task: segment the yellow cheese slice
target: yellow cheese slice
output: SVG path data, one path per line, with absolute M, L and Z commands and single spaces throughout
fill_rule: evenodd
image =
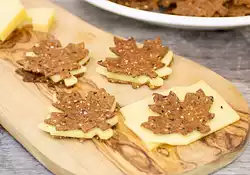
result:
M 193 132 L 185 136 L 180 134 L 173 134 L 157 135 L 145 128 L 141 127 L 142 123 L 147 121 L 149 116 L 157 116 L 158 114 L 153 112 L 149 109 L 148 105 L 154 103 L 152 96 L 124 107 L 120 110 L 123 115 L 125 119 L 125 125 L 129 128 L 136 134 L 138 135 L 145 144 L 148 149 L 152 149 L 162 144 L 177 145 L 186 145 L 198 140 L 207 135 L 225 127 L 235 122 L 240 119 L 239 115 L 234 111 L 220 95 L 207 84 L 203 81 L 200 81 L 195 84 L 190 86 L 182 87 L 175 87 L 166 91 L 162 92 L 163 95 L 168 95 L 171 90 L 176 93 L 176 94 L 181 101 L 183 101 L 186 93 L 191 92 L 195 93 L 199 89 L 203 90 L 207 96 L 214 96 L 214 102 L 210 110 L 210 112 L 215 114 L 215 117 L 207 124 L 210 126 L 211 130 L 208 134 L 203 134 L 197 131 L 193 131 Z
M 171 62 L 172 62 L 173 58 L 173 52 L 171 51 L 170 50 L 162 60 L 163 63 L 165 63 L 165 65 L 164 67 L 157 70 L 156 71 L 157 75 L 158 73 L 158 77 L 154 78 L 151 78 L 147 76 L 142 75 L 142 76 L 135 77 L 128 75 L 117 73 L 113 73 L 108 71 L 105 67 L 99 66 L 97 66 L 96 71 L 100 74 L 110 79 L 123 81 L 125 82 L 129 82 L 137 84 L 145 84 L 150 83 L 148 84 L 152 87 L 159 87 L 163 85 L 164 81 L 162 77 L 164 77 L 169 75 L 172 73 L 172 69 L 168 67 Z
M 1 18 L 0 25 L 0 40 L 3 41 L 16 29 L 18 25 L 19 25 L 27 18 L 27 14 L 23 6 L 20 2 L 21 1 L 13 0 L 8 1 L 6 0 L 1 0 L 0 3 L 0 14 Z
M 54 21 L 55 15 L 55 10 L 52 8 L 29 8 L 31 9 L 27 9 L 28 17 L 26 21 L 19 26 L 19 28 L 23 27 L 23 26 L 28 24 L 32 24 L 33 28 L 34 31 L 47 32 L 50 30 Z

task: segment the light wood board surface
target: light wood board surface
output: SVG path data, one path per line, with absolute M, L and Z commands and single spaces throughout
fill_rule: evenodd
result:
M 99 164 L 98 163 L 99 168 L 108 172 L 112 169 L 115 174 L 122 173 L 117 169 L 104 157 L 97 151 L 91 142 L 84 143 L 84 145 L 72 140 L 61 140 L 56 142 L 46 135 L 37 130 L 36 123 L 41 122 L 46 114 L 46 109 L 49 102 L 37 89 L 37 86 L 22 83 L 19 77 L 13 73 L 14 67 L 10 64 L 6 62 L 1 62 L 1 70 L 3 73 L 0 78 L 2 82 L 9 82 L 0 87 L 1 92 L 0 96 L 5 98 L 0 98 L 0 103 L 5 102 L 1 108 L 1 112 L 5 115 L 9 114 L 8 120 L 1 120 L 2 124 L 7 128 L 12 128 L 10 132 L 19 140 L 30 150 L 33 150 L 32 154 L 33 154 L 51 169 L 55 171 L 66 171 L 75 169 L 75 174 L 79 172 L 84 175 L 84 172 L 93 174 L 95 167 L 89 166 L 93 164 L 82 157 L 91 157 L 91 161 L 98 160 Z M 247 104 L 231 84 L 218 77 L 213 73 L 206 71 L 201 67 L 194 63 L 182 58 L 177 57 L 173 69 L 179 72 L 182 71 L 182 77 L 176 74 L 171 77 L 164 88 L 182 84 L 190 84 L 200 79 L 205 79 L 214 88 L 220 92 L 229 103 L 239 110 L 244 111 L 248 110 Z M 57 21 L 56 35 L 65 43 L 74 41 L 75 42 L 83 40 L 86 42 L 88 48 L 92 49 L 92 55 L 94 59 L 99 59 L 108 55 L 108 48 L 112 43 L 112 36 L 108 35 L 85 24 L 79 25 L 80 21 L 79 19 L 64 14 L 65 12 L 61 10 L 57 10 L 58 17 L 63 16 L 63 20 Z M 119 85 L 119 89 L 112 84 L 105 83 L 104 79 L 94 73 L 92 65 L 89 73 L 88 71 L 87 77 L 94 79 L 100 87 L 101 84 L 106 87 L 110 92 L 116 95 L 121 105 L 128 104 L 145 96 L 152 93 L 146 88 L 140 89 L 140 93 L 138 90 L 132 90 L 129 86 Z M 23 121 L 19 122 L 15 129 L 8 123 L 16 123 L 12 120 L 20 116 L 24 116 L 25 117 Z M 56 154 L 55 150 L 59 151 L 61 150 L 53 149 L 52 145 L 56 146 L 54 148 L 62 147 L 62 149 L 66 148 L 70 148 L 70 152 L 65 151 L 65 154 Z M 128 92 L 134 93 L 135 98 L 124 98 L 123 92 Z M 54 170 L 56 166 L 51 160 L 65 168 L 58 170 Z M 40 143 L 34 147 L 37 147 L 40 152 L 35 149 L 29 145 L 29 142 L 36 143 Z M 80 163 L 82 168 L 72 166 L 67 163 L 68 161 L 72 162 L 72 165 Z M 31 6 L 40 6 L 39 1 L 31 2 Z M 18 97 L 13 93 L 15 90 L 8 87 L 15 87 L 18 91 Z M 41 152 L 49 158 L 49 161 L 39 154 Z M 52 147 L 48 150 L 44 150 L 48 143 Z M 59 157 L 47 156 L 51 153 L 63 157 Z M 19 136 L 21 135 L 28 135 L 29 139 Z M 71 31 L 69 35 L 65 35 L 65 31 Z M 27 105 L 23 104 L 23 99 L 30 99 L 25 101 Z M 72 157 L 72 161 L 68 160 L 67 157 Z M 37 138 L 37 134 L 41 134 L 41 137 Z M 18 55 L 14 55 L 14 59 L 18 57 Z M 137 171 L 132 168 L 132 172 Z M 42 136 L 45 140 L 41 141 Z M 100 173 L 105 173 L 105 171 L 101 171 Z M 71 26 L 75 26 L 73 30 Z M 32 121 L 28 119 L 32 117 Z M 210 156 L 210 160 L 214 158 Z M 17 108 L 14 104 L 20 107 Z M 231 146 L 235 146 L 233 143 Z M 18 112 L 19 116 L 16 115 Z M 188 72 L 188 77 L 186 77 Z M 215 151 L 219 150 L 211 150 Z

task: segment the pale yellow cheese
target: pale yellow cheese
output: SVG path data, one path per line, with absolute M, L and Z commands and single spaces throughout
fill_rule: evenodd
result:
M 17 27 L 19 25 L 27 18 L 27 14 L 23 6 L 20 2 L 21 1 L 13 0 L 8 1 L 6 0 L 1 0 L 0 3 L 0 40 L 3 41 L 8 38 L 8 37 Z
M 141 138 L 141 139 L 150 150 L 162 144 L 177 145 L 186 145 L 198 140 L 207 135 L 235 122 L 240 119 L 239 115 L 234 111 L 220 95 L 207 84 L 203 81 L 199 81 L 199 82 L 193 85 L 185 87 L 175 87 L 171 89 L 160 93 L 167 96 L 171 90 L 176 93 L 176 94 L 182 102 L 187 92 L 195 92 L 199 89 L 203 90 L 207 96 L 214 96 L 214 102 L 210 110 L 210 112 L 215 114 L 215 117 L 207 124 L 210 126 L 211 130 L 208 134 L 203 134 L 197 131 L 193 131 L 193 132 L 185 136 L 180 134 L 173 134 L 157 135 L 145 128 L 141 127 L 142 123 L 147 121 L 149 116 L 157 116 L 158 114 L 151 111 L 148 106 L 149 104 L 153 104 L 153 96 L 144 99 L 124 107 L 120 110 L 123 115 L 125 119 L 125 125 Z M 223 109 L 220 107 L 223 106 Z
M 54 21 L 55 15 L 55 10 L 52 8 L 29 8 L 31 9 L 27 9 L 28 17 L 26 21 L 19 26 L 20 29 L 23 25 L 32 24 L 33 28 L 34 31 L 45 32 L 49 32 L 49 31 L 51 28 Z
M 70 71 L 70 73 L 72 76 L 68 78 L 64 79 L 62 79 L 62 77 L 58 74 L 51 76 L 50 79 L 55 82 L 59 82 L 59 81 L 63 80 L 65 84 L 67 87 L 72 86 L 78 82 L 77 78 L 73 75 L 78 75 L 86 72 L 86 68 L 85 66 L 81 66 L 81 68 L 79 69 Z
M 169 50 L 165 57 L 160 61 L 166 65 L 164 66 L 169 66 L 173 60 L 174 54 L 171 50 Z
M 7 2 L 8 3 L 14 3 L 12 2 L 17 3 L 21 3 L 21 1 L 19 0 L 6 0 Z M 5 0 L 1 0 L 0 3 L 1 5 L 2 2 L 7 3 L 3 1 L 5 1 Z
M 84 65 L 89 61 L 90 57 L 88 56 L 79 61 L 79 64 L 83 65 L 81 66 L 81 68 L 74 70 L 70 71 L 70 74 L 73 76 L 67 79 L 64 79 L 64 81 L 67 86 L 68 83 L 68 86 L 71 86 L 77 83 L 77 80 L 75 76 L 74 78 L 74 75 L 78 75 L 86 72 L 87 70 L 88 69 L 84 66 L 82 66 Z M 49 78 L 55 82 L 58 82 L 62 80 L 63 80 L 61 76 L 58 74 L 56 75 L 54 75 Z M 29 52 L 28 55 L 31 55 L 32 52 Z M 26 55 L 27 57 L 27 52 Z
M 100 74 L 110 79 L 117 80 L 134 83 L 137 84 L 145 84 L 150 83 L 148 84 L 152 87 L 159 87 L 163 85 L 164 81 L 162 77 L 164 77 L 169 75 L 172 73 L 172 69 L 168 67 L 171 62 L 172 62 L 173 58 L 173 52 L 171 51 L 170 50 L 162 60 L 163 63 L 165 63 L 165 65 L 164 67 L 157 70 L 156 71 L 158 77 L 154 78 L 151 78 L 147 76 L 143 76 L 145 75 L 135 77 L 128 75 L 117 73 L 113 73 L 108 71 L 105 67 L 99 66 L 97 66 L 96 71 Z
M 75 76 L 71 76 L 71 77 L 64 79 L 64 82 L 67 87 L 70 87 L 76 84 L 77 84 L 78 81 L 76 77 Z
M 22 29 L 24 26 L 28 25 L 32 25 L 32 20 L 28 15 L 27 18 L 24 20 L 26 21 L 24 21 L 19 25 L 17 27 L 18 29 Z

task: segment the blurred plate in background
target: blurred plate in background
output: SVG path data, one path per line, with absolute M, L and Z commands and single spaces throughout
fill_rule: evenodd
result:
M 250 25 L 250 16 L 234 17 L 197 17 L 181 16 L 164 14 L 139 10 L 127 7 L 113 3 L 107 0 L 83 0 L 95 6 L 105 10 L 108 11 L 112 12 L 116 14 L 124 16 L 138 20 L 163 26 L 173 27 L 177 28 L 198 29 L 214 30 L 215 29 L 226 29 L 239 27 L 246 26 Z

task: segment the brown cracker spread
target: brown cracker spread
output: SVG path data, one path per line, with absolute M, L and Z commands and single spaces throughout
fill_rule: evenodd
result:
M 49 77 L 58 74 L 60 74 L 63 79 L 65 79 L 71 77 L 70 72 L 71 71 L 77 69 L 78 69 L 82 66 L 78 62 L 87 56 L 89 52 L 85 47 L 84 43 L 83 42 L 78 44 L 70 44 L 64 48 L 61 47 L 61 45 L 60 41 L 56 40 L 45 40 L 34 46 L 31 50 L 33 52 L 38 56 L 33 57 L 27 56 L 26 57 L 26 58 L 17 62 L 24 67 L 22 68 L 27 71 L 44 75 L 45 77 Z
M 241 16 L 245 16 L 250 14 L 249 12 L 250 8 L 250 0 L 157 0 L 153 1 L 145 0 L 110 0 L 113 2 L 117 3 L 134 8 L 145 10 L 159 9 L 159 7 L 163 7 L 163 11 L 164 11 L 169 14 L 179 15 L 183 16 L 187 16 L 210 17 L 220 17 Z
M 111 1 L 115 3 L 116 3 L 126 6 L 138 9 L 145 10 L 151 10 L 158 9 L 158 1 L 160 0 L 109 0 Z
M 32 73 L 24 70 L 25 69 L 19 68 L 15 71 L 15 72 L 19 75 L 23 77 L 23 81 L 25 82 L 40 83 L 48 83 L 49 79 L 44 76 L 41 74 Z
M 163 6 L 168 7 L 165 12 L 176 15 L 188 16 L 209 17 L 219 17 L 240 16 L 244 16 L 249 15 L 250 5 L 250 1 L 248 0 L 165 0 L 168 2 L 172 2 L 170 3 L 163 3 L 162 2 Z M 169 9 L 170 5 L 175 8 L 170 8 Z
M 85 133 L 95 128 L 99 128 L 104 131 L 112 127 L 105 121 L 114 117 L 115 116 L 115 112 L 111 110 L 115 102 L 115 98 L 107 93 L 104 89 L 100 89 L 96 91 L 91 91 L 87 93 L 86 97 L 82 97 L 78 92 L 67 93 L 63 92 L 64 93 L 58 93 L 57 96 L 58 101 L 52 104 L 53 106 L 61 110 L 63 112 L 55 112 L 51 113 L 51 117 L 45 120 L 45 123 L 51 125 L 55 126 L 57 131 L 81 130 Z
M 170 11 L 169 12 L 176 15 L 191 16 L 209 17 L 213 17 L 216 14 L 220 16 L 226 16 L 228 13 L 228 9 L 223 5 L 225 0 L 187 0 L 185 1 L 180 1 L 176 2 L 176 8 Z
M 209 111 L 213 103 L 213 97 L 206 96 L 204 92 L 200 89 L 195 93 L 187 93 L 183 102 L 181 102 L 174 92 L 170 91 L 169 95 L 165 96 L 158 94 L 154 94 L 154 100 L 155 104 L 148 106 L 152 111 L 158 113 L 160 116 L 150 116 L 147 122 L 143 123 L 142 126 L 150 130 L 155 134 L 166 134 L 179 133 L 185 135 L 190 133 L 195 130 L 197 130 L 202 133 L 206 133 L 210 131 L 210 127 L 206 123 L 214 118 L 214 114 L 210 113 Z
M 246 7 L 248 6 L 242 5 L 237 6 L 231 5 L 231 8 L 229 10 L 229 14 L 227 15 L 232 16 L 239 16 L 250 15 L 250 8 Z
M 170 8 L 174 8 L 177 2 L 181 0 L 161 0 L 159 4 L 160 6 Z
M 157 77 L 157 73 L 154 71 L 165 66 L 161 61 L 168 51 L 168 48 L 162 45 L 160 38 L 156 38 L 155 40 L 146 40 L 141 48 L 138 47 L 134 38 L 131 38 L 127 40 L 120 39 L 116 37 L 114 39 L 115 47 L 109 49 L 119 57 L 117 58 L 107 58 L 103 61 L 99 61 L 98 64 L 104 67 L 106 67 L 109 72 L 125 74 L 126 75 L 131 75 L 134 77 L 142 75 L 150 76 L 148 77 L 152 78 Z
M 58 88 L 66 88 L 64 87 L 69 88 L 67 87 L 66 87 L 64 83 L 60 82 L 54 83 L 51 79 L 47 78 L 43 75 L 42 74 L 32 73 L 21 68 L 17 68 L 15 72 L 19 75 L 22 76 L 23 81 L 29 83 L 41 83 L 48 84 L 46 85 L 50 88 L 55 88 L 55 86 Z
M 250 0 L 233 0 L 233 4 L 236 5 L 247 5 L 245 6 L 250 7 Z

